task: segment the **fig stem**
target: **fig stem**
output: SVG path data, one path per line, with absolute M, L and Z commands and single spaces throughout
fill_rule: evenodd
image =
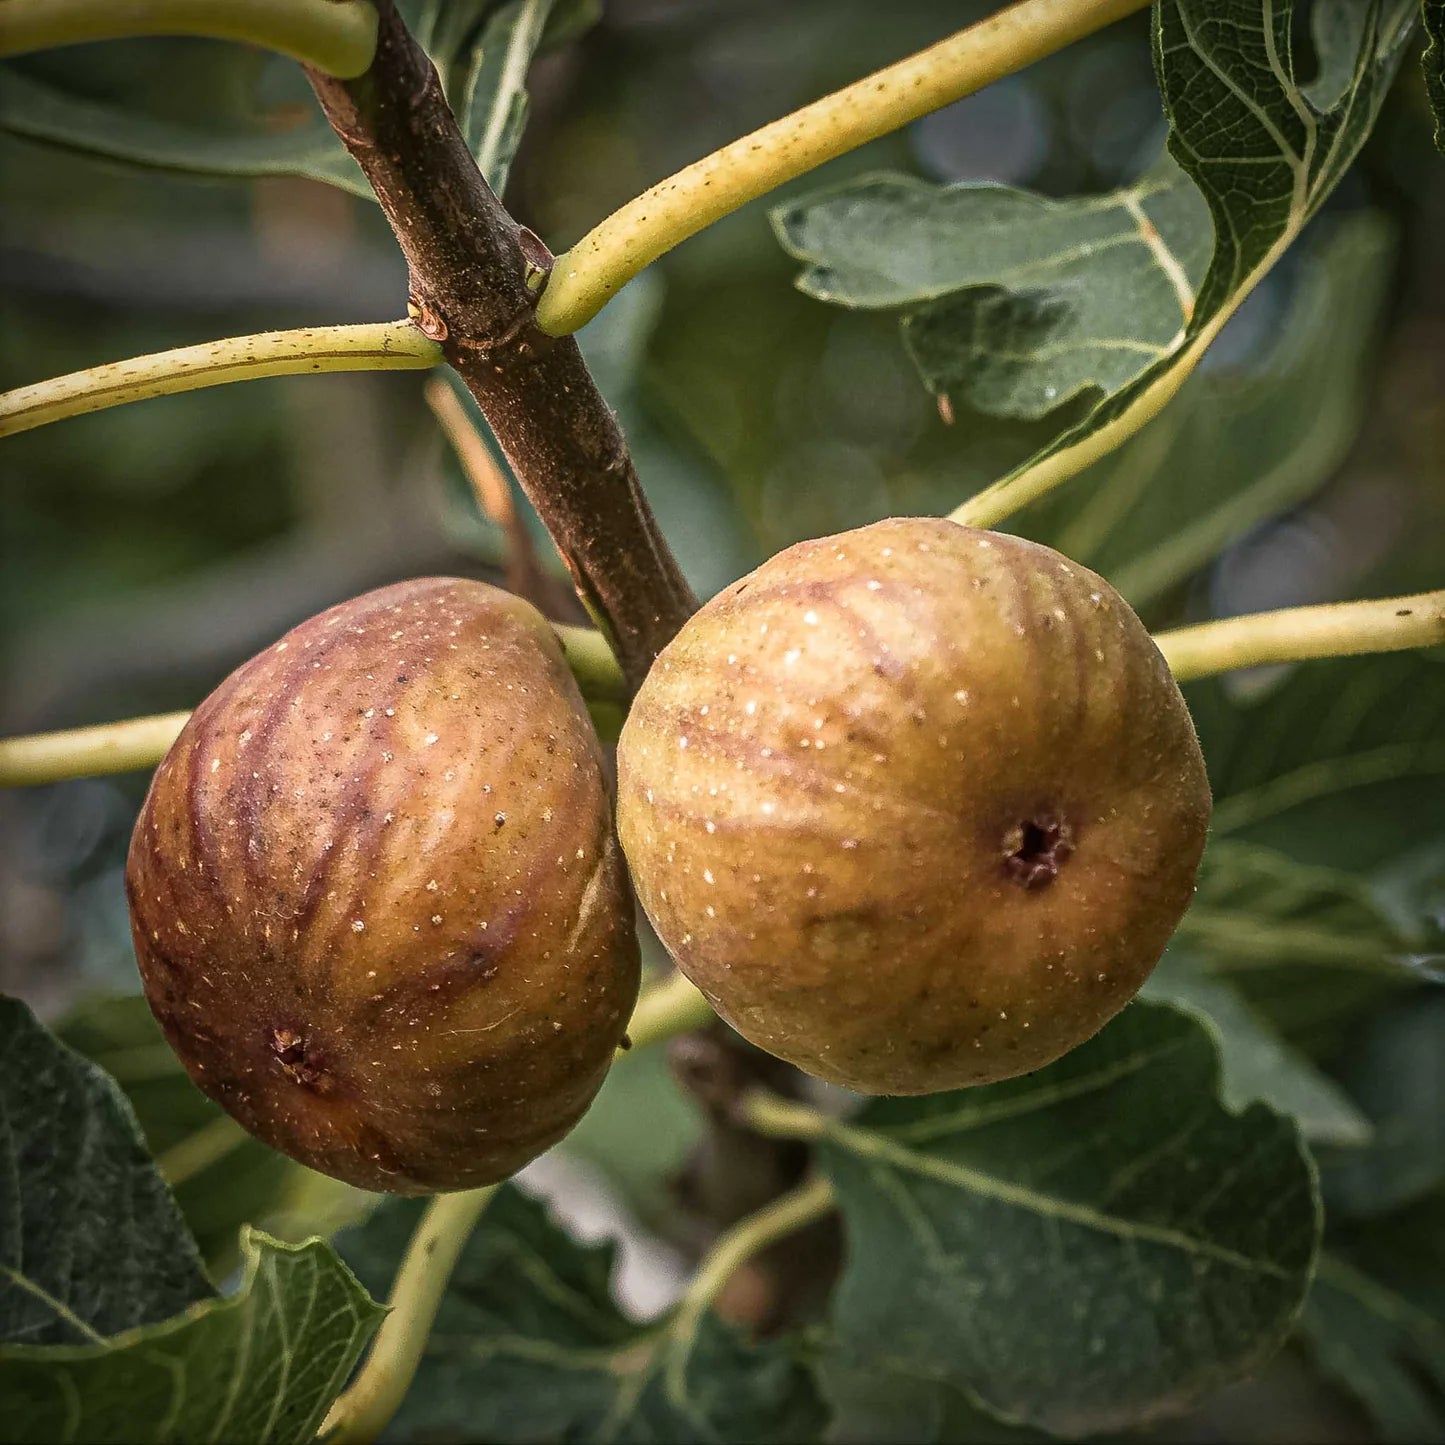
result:
M 104 775 L 155 766 L 170 748 L 190 715 L 186 712 L 176 712 L 81 728 L 0 739 L 0 786 L 12 787 L 46 784 L 71 778 Z
M 1155 640 L 1178 682 L 1252 666 L 1411 649 L 1445 643 L 1445 589 L 1398 597 L 1285 609 L 1230 618 L 1159 633 Z
M 978 23 L 742 137 L 664 179 L 606 218 L 556 261 L 536 312 L 541 330 L 558 336 L 573 332 L 597 314 L 626 282 L 671 248 L 749 202 L 835 158 L 984 87 L 1145 6 L 1148 0 L 1021 0 Z
M 370 64 L 376 45 L 378 14 L 369 0 L 6 0 L 0 7 L 0 56 L 21 54 L 74 43 L 154 35 L 191 36 L 248 42 L 278 52 L 333 75 L 349 78 L 363 73 Z
M 318 1434 L 331 1445 L 344 1445 L 375 1440 L 397 1412 L 416 1374 L 432 1325 L 456 1263 L 474 1227 L 499 1186 L 493 1185 L 481 1189 L 435 1196 L 427 1206 L 409 1242 L 389 1296 L 390 1311 L 358 1376 L 333 1404 Z
M 52 422 L 128 403 L 212 386 L 272 376 L 363 370 L 418 370 L 440 365 L 443 350 L 408 320 L 379 323 L 314 327 L 234 337 L 113 362 L 35 383 L 0 394 L 0 436 L 15 434 Z
M 834 1207 L 834 1192 L 828 1179 L 816 1174 L 727 1229 L 705 1255 L 681 1299 L 668 1331 L 673 1345 L 689 1346 L 695 1337 L 702 1318 L 740 1267 L 762 1250 L 824 1216 Z M 668 1368 L 683 1371 L 688 1359 L 688 1348 L 673 1349 Z
M 744 1098 L 739 1107 L 739 1120 L 756 1132 L 771 1137 L 810 1141 L 820 1139 L 828 1129 L 829 1119 L 816 1109 L 764 1091 L 756 1091 Z
M 680 972 L 674 972 L 643 990 L 629 1022 L 627 1037 L 633 1050 L 666 1040 L 712 1022 L 716 1016 L 703 994 Z

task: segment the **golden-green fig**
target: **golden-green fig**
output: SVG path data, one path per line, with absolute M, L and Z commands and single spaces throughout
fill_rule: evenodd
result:
M 640 900 L 666 948 L 727 1021 L 754 1043 L 816 1076 L 864 1093 L 916 1094 L 993 1081 L 1039 1068 L 1089 1037 L 1136 994 L 1190 901 L 1211 807 L 1204 763 L 1184 700 L 1139 618 L 1103 579 L 1041 544 L 932 519 L 900 519 L 791 547 L 709 601 L 657 658 L 619 740 L 619 831 Z
M 367 1189 L 413 1193 L 473 1187 L 508 1176 L 564 1135 L 587 1108 L 606 1072 L 638 992 L 638 957 L 626 874 L 615 842 L 598 741 L 552 630 L 531 605 L 480 582 L 437 577 L 401 583 L 354 599 L 306 621 L 236 671 L 198 708 L 156 773 L 132 837 L 126 876 L 133 935 L 148 998 L 168 1038 L 198 1085 L 258 1137 L 314 1168 Z

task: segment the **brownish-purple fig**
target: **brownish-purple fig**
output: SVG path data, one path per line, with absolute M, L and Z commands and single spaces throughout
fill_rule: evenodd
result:
M 156 773 L 132 838 L 126 877 L 134 940 L 149 1001 L 173 1046 L 200 1087 L 257 1136 L 316 1169 L 365 1188 L 411 1194 L 472 1187 L 510 1175 L 569 1131 L 600 1087 L 638 991 L 638 958 L 626 874 L 614 838 L 599 745 L 552 630 L 531 605 L 480 582 L 436 577 L 372 591 L 308 620 L 232 674 L 197 710 Z
M 748 1039 L 814 1075 L 865 1093 L 916 1094 L 993 1081 L 1039 1068 L 1089 1037 L 1137 993 L 1191 899 L 1211 807 L 1204 765 L 1188 710 L 1160 654 L 1132 609 L 1100 577 L 1042 545 L 937 519 L 892 520 L 786 550 L 706 604 L 659 657 L 635 702 L 619 744 L 619 829 L 639 896 L 666 948 L 727 1021 Z

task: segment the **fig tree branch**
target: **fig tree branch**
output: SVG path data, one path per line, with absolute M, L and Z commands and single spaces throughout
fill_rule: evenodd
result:
M 128 359 L 45 380 L 0 394 L 0 437 L 97 410 L 159 396 L 269 376 L 361 370 L 413 370 L 434 367 L 442 361 L 441 347 L 407 320 L 394 322 L 307 328 L 236 337 Z
M 630 686 L 639 685 L 655 656 L 697 605 L 650 512 L 616 418 L 598 392 L 574 340 L 549 338 L 536 325 L 536 294 L 553 260 L 541 242 L 512 219 L 485 183 L 445 100 L 436 72 L 399 17 L 391 0 L 381 0 L 376 56 L 367 74 L 349 81 L 307 72 L 327 117 L 370 181 L 408 262 L 413 305 L 423 330 L 442 344 L 444 354 L 474 395 L 515 475 L 552 535 L 586 607 L 604 623 Z
M 496 1185 L 481 1189 L 434 1196 L 415 1231 L 394 1281 L 389 1303 L 391 1311 L 382 1324 L 367 1360 L 351 1385 L 333 1404 L 319 1435 L 331 1445 L 374 1441 L 399 1408 L 419 1366 L 433 1322 L 456 1263 L 477 1222 L 495 1192 Z
M 572 332 L 596 315 L 626 282 L 668 250 L 736 209 L 786 182 L 1021 69 L 1147 4 L 1147 0 L 1020 0 L 983 21 L 732 142 L 653 186 L 603 221 L 558 259 L 537 308 L 541 329 L 556 336 Z
M 1243 667 L 1410 649 L 1445 644 L 1445 590 L 1399 597 L 1289 609 L 1237 617 L 1159 633 L 1155 640 L 1178 681 L 1182 682 Z
M 0 5 L 0 57 L 82 42 L 155 35 L 194 36 L 247 42 L 278 52 L 337 76 L 355 76 L 366 70 L 375 49 L 377 12 L 369 0 L 4 0 Z

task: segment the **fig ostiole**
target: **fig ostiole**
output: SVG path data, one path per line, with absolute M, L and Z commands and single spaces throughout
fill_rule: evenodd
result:
M 309 619 L 235 672 L 199 707 L 156 773 L 133 834 L 126 877 L 135 945 L 147 995 L 165 1033 L 198 1085 L 258 1137 L 314 1168 L 367 1189 L 412 1194 L 473 1187 L 508 1176 L 564 1135 L 585 1111 L 606 1072 L 638 992 L 639 965 L 630 895 L 614 832 L 599 743 L 551 628 L 528 603 L 480 582 L 437 577 L 382 588 Z
M 917 1094 L 994 1081 L 1041 1067 L 1094 1034 L 1140 989 L 1190 900 L 1212 805 L 1202 756 L 1184 700 L 1141 621 L 1105 580 L 1041 544 L 932 519 L 899 519 L 791 547 L 709 601 L 660 655 L 634 703 L 619 740 L 619 832 L 639 898 L 667 950 L 723 1017 L 748 1039 L 811 1074 L 866 1094 Z

